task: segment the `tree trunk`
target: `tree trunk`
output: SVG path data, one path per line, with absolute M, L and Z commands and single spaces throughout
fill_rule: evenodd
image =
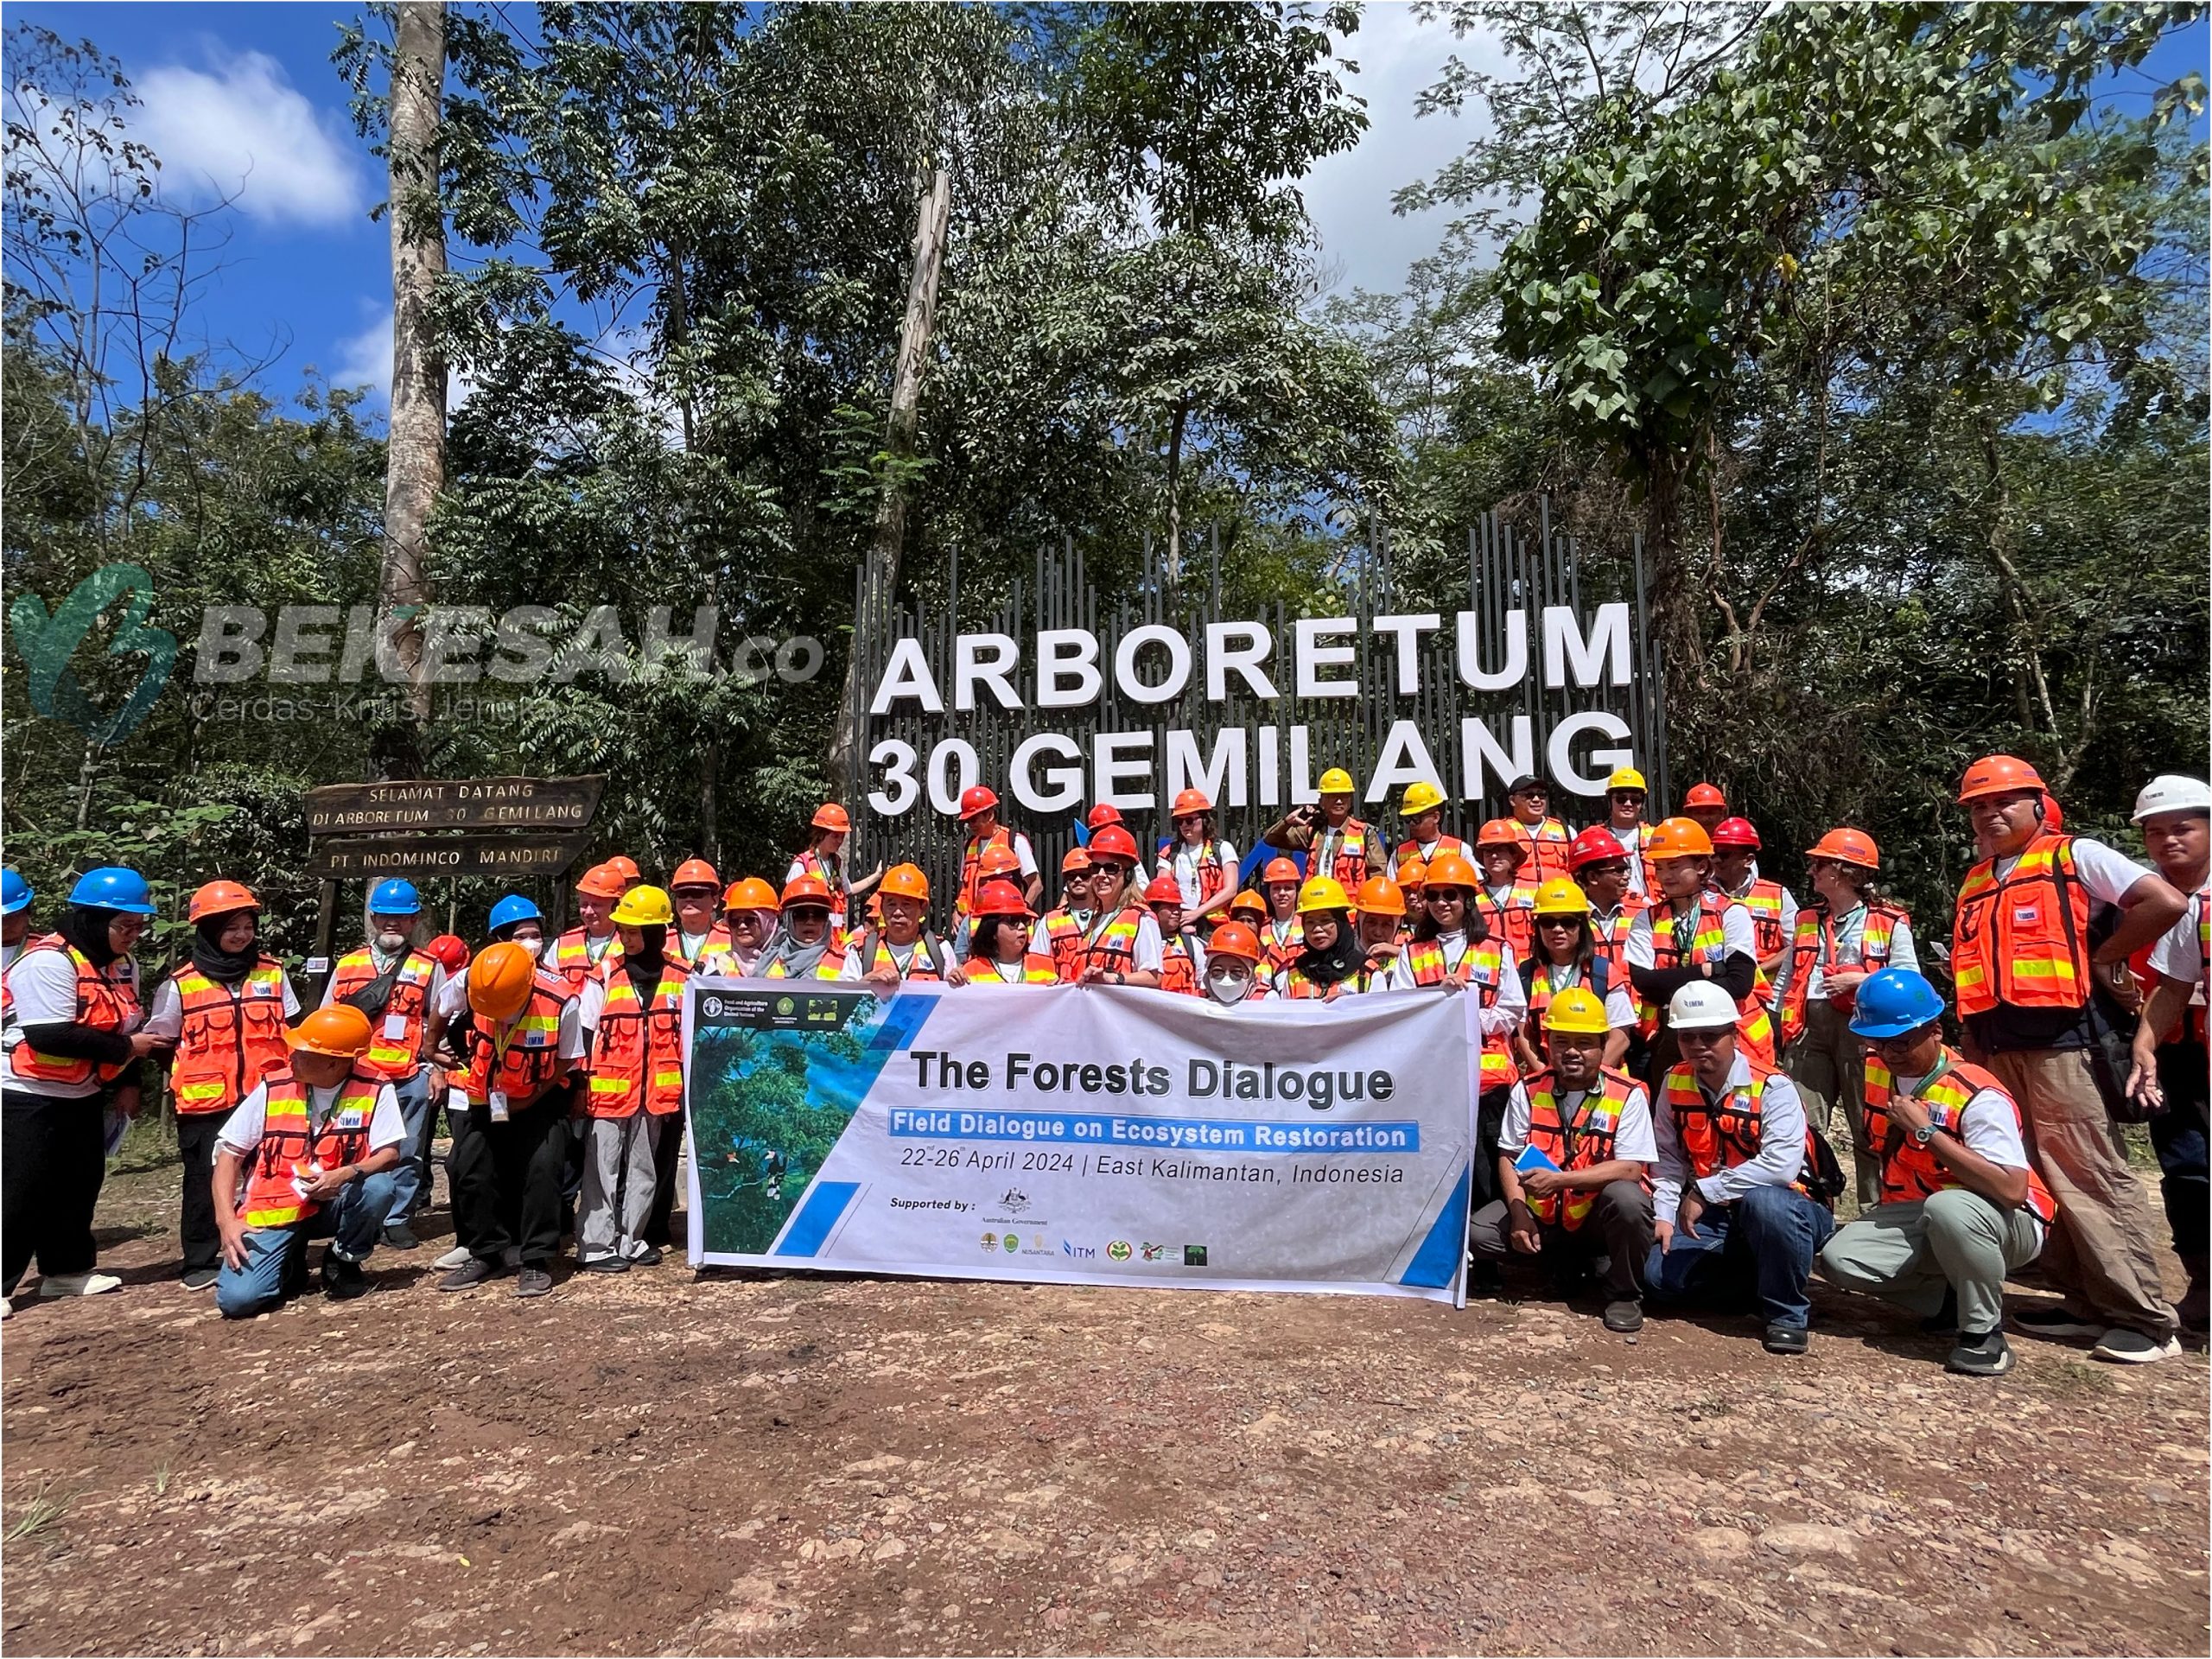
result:
M 378 757 L 388 775 L 420 775 L 419 737 L 431 714 L 430 690 L 423 661 L 423 609 L 430 601 L 424 569 L 428 521 L 443 482 L 447 370 L 434 338 L 430 313 L 434 287 L 448 269 L 439 184 L 438 149 L 445 48 L 443 0 L 404 0 L 397 5 L 390 105 L 389 186 L 393 289 L 393 368 L 390 400 L 384 548 L 379 587 L 379 612 L 404 616 L 393 632 L 394 652 L 407 677 L 407 726 L 392 730 Z
M 950 175 L 941 168 L 932 171 L 919 197 L 910 285 L 894 369 L 886 443 L 893 470 L 880 502 L 863 574 L 862 588 L 828 767 L 831 795 L 841 799 L 849 795 L 857 772 L 861 691 L 858 680 L 858 643 L 873 631 L 887 626 L 899 575 L 906 511 L 904 463 L 912 458 L 917 435 L 922 375 L 931 338 L 950 212 Z
M 1190 409 L 1188 398 L 1179 400 L 1170 429 L 1166 461 L 1166 551 L 1165 565 L 1166 579 L 1171 586 L 1179 581 L 1181 526 L 1179 478 L 1185 432 Z

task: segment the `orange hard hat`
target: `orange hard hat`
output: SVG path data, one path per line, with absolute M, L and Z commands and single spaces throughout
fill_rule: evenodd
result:
M 1402 917 L 1406 914 L 1407 908 L 1403 893 L 1400 887 L 1385 875 L 1376 875 L 1366 880 L 1358 888 L 1355 899 L 1355 908 L 1363 914 L 1382 914 Z
M 1425 887 L 1430 878 L 1427 867 L 1419 861 L 1408 865 L 1395 878 L 1399 886 L 1409 894 L 1414 893 Z
M 1808 851 L 1808 858 L 1830 859 L 1872 870 L 1879 868 L 1878 848 L 1873 838 L 1864 831 L 1848 827 L 1840 827 L 1825 833 Z
M 1243 923 L 1230 921 L 1217 927 L 1207 943 L 1206 949 L 1209 957 L 1240 959 L 1257 964 L 1261 953 L 1258 938 L 1253 929 Z
M 472 1013 L 497 1021 L 513 1018 L 527 1004 L 538 965 L 527 947 L 515 942 L 499 942 L 484 947 L 469 964 L 467 984 L 467 1001 Z
M 811 828 L 848 834 L 850 830 L 850 819 L 846 809 L 841 804 L 832 802 L 824 804 L 817 809 L 810 820 Z
M 1957 798 L 1959 804 L 1991 795 L 2026 791 L 2046 791 L 2047 787 L 2034 766 L 2012 755 L 1997 754 L 1979 759 L 1967 768 Z
M 787 882 L 781 894 L 781 907 L 787 910 L 801 905 L 817 905 L 825 908 L 832 907 L 832 895 L 827 882 L 818 876 L 803 874 Z
M 1692 785 L 1684 798 L 1684 807 L 1704 807 L 1726 809 L 1727 802 L 1722 791 L 1708 782 L 1700 782 Z
M 776 890 L 763 879 L 757 876 L 747 876 L 730 885 L 723 896 L 723 907 L 726 911 L 734 909 L 776 911 L 781 907 Z
M 983 850 L 978 860 L 978 871 L 984 877 L 1018 872 L 1020 867 L 1020 858 L 1010 847 L 994 843 Z
M 254 894 L 242 884 L 225 880 L 218 880 L 201 886 L 191 895 L 188 908 L 188 920 L 195 924 L 204 918 L 242 910 L 259 911 L 262 907 Z
M 1230 910 L 1232 916 L 1253 911 L 1264 918 L 1268 910 L 1267 903 L 1259 893 L 1249 888 L 1239 893 L 1230 904 Z
M 1173 903 L 1179 906 L 1184 901 L 1181 887 L 1173 876 L 1163 872 L 1154 877 L 1145 888 L 1142 896 L 1147 905 Z
M 1094 831 L 1106 825 L 1120 825 L 1124 822 L 1119 810 L 1109 804 L 1101 803 L 1090 809 L 1086 818 L 1086 827 Z
M 603 863 L 589 868 L 575 885 L 575 891 L 589 896 L 609 899 L 620 899 L 626 888 L 623 875 L 610 863 Z
M 721 887 L 719 876 L 712 865 L 702 859 L 695 858 L 685 861 L 677 866 L 671 876 L 669 885 L 671 889 L 690 886 Z
M 1713 840 L 1704 827 L 1690 818 L 1677 817 L 1664 820 L 1652 829 L 1644 844 L 1644 853 L 1654 861 L 1688 856 L 1710 857 L 1713 850 Z
M 1033 915 L 1019 888 L 1012 881 L 995 880 L 984 884 L 979 892 L 973 914 L 979 918 L 995 915 L 1028 918 Z
M 1732 817 L 1723 820 L 1713 829 L 1709 835 L 1715 848 L 1726 847 L 1759 850 L 1762 842 L 1755 826 L 1747 819 L 1741 817 Z
M 429 955 L 450 974 L 459 971 L 469 961 L 469 952 L 465 940 L 454 934 L 444 934 L 435 938 L 422 948 L 424 954 Z
M 1092 861 L 1087 849 L 1078 846 L 1070 849 L 1063 857 L 1059 867 L 1063 874 L 1086 873 L 1092 868 Z
M 314 1010 L 285 1034 L 290 1048 L 334 1058 L 351 1058 L 359 1057 L 370 1045 L 372 1030 L 368 1015 L 357 1007 L 342 1001 Z
M 1296 862 L 1286 856 L 1279 856 L 1269 861 L 1263 869 L 1262 875 L 1262 884 L 1289 883 L 1294 885 L 1300 883 L 1303 878 Z
M 976 785 L 964 791 L 960 798 L 959 817 L 964 821 L 998 806 L 1000 798 L 988 785 Z
M 618 877 L 626 884 L 634 884 L 642 880 L 643 877 L 640 867 L 626 855 L 617 855 L 606 861 L 606 868 L 615 873 Z
M 1497 817 L 1485 822 L 1478 831 L 1475 844 L 1478 848 L 1510 845 L 1525 853 L 1522 838 L 1513 821 Z
M 1105 858 L 1118 859 L 1134 866 L 1138 857 L 1136 844 L 1127 830 L 1117 824 L 1109 824 L 1093 834 L 1088 847 L 1094 861 Z
M 1195 788 L 1187 788 L 1176 794 L 1171 810 L 1171 817 L 1176 818 L 1195 815 L 1210 814 L 1213 809 L 1212 803 L 1204 792 Z
M 1452 853 L 1439 855 L 1428 862 L 1425 878 L 1427 886 L 1452 886 L 1472 892 L 1483 886 L 1481 876 L 1473 865 L 1461 855 Z
M 916 865 L 907 862 L 893 866 L 883 877 L 877 890 L 880 896 L 899 896 L 926 903 L 930 896 L 929 882 L 924 872 Z

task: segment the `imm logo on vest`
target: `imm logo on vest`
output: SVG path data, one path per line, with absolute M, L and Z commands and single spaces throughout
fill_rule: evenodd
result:
M 1313 803 L 1318 772 L 1353 758 L 1322 748 L 1308 723 L 1380 702 L 1392 715 L 1364 772 L 1363 800 L 1371 806 L 1394 798 L 1410 783 L 1432 779 L 1467 801 L 1503 792 L 1515 777 L 1539 773 L 1574 795 L 1598 797 L 1611 770 L 1636 762 L 1630 723 L 1611 706 L 1567 708 L 1571 700 L 1603 705 L 1657 694 L 1638 674 L 1630 605 L 1611 601 L 1584 613 L 1565 604 L 1508 611 L 1489 626 L 1476 610 L 1294 620 L 1279 635 L 1262 621 L 1207 621 L 1189 631 L 1158 622 L 1131 627 L 1109 643 L 1085 627 L 1041 628 L 1024 640 L 1000 632 L 957 632 L 934 666 L 921 639 L 899 637 L 868 696 L 871 720 L 925 718 L 943 729 L 925 750 L 902 736 L 880 736 L 870 748 L 873 810 L 896 818 L 927 801 L 938 814 L 957 815 L 961 791 L 982 779 L 974 728 L 1020 717 L 1025 734 L 1009 746 L 1003 786 L 1029 811 L 1058 815 L 1091 802 L 1142 810 L 1195 786 L 1224 809 Z M 1426 711 L 1459 705 L 1462 690 L 1497 703 L 1497 711 L 1443 719 Z M 1084 711 L 1085 738 L 1052 728 L 1055 711 Z M 1237 705 L 1272 711 L 1252 724 L 1234 718 Z

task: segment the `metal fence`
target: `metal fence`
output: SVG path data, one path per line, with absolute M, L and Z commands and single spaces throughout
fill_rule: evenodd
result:
M 1245 854 L 1292 798 L 1288 728 L 1306 726 L 1310 774 L 1341 765 L 1365 787 L 1393 721 L 1413 720 L 1438 756 L 1444 787 L 1456 795 L 1473 760 L 1457 756 L 1463 717 L 1484 717 L 1502 736 L 1515 715 L 1530 717 L 1539 775 L 1554 727 L 1576 712 L 1603 709 L 1623 720 L 1656 804 L 1669 799 L 1658 649 L 1650 632 L 1641 538 L 1625 556 L 1585 561 L 1573 540 L 1554 530 L 1544 502 L 1528 535 L 1494 511 L 1467 531 L 1466 598 L 1436 595 L 1444 626 L 1421 651 L 1417 691 L 1399 694 L 1395 652 L 1372 642 L 1368 625 L 1403 606 L 1387 536 L 1377 531 L 1340 566 L 1338 614 L 1353 621 L 1368 641 L 1357 659 L 1357 696 L 1299 699 L 1291 670 L 1294 615 L 1280 602 L 1262 612 L 1224 613 L 1218 537 L 1171 573 L 1155 550 L 1132 592 L 1104 600 L 1087 578 L 1082 550 L 1071 545 L 1037 556 L 1031 580 L 1015 582 L 999 604 L 963 609 L 957 560 L 943 601 L 921 607 L 868 602 L 864 575 L 856 582 L 855 652 L 861 701 L 852 868 L 913 860 L 942 893 L 957 882 L 963 836 L 958 820 L 932 808 L 927 787 L 927 758 L 939 742 L 963 738 L 976 750 L 980 779 L 999 791 L 1003 820 L 1030 836 L 1051 896 L 1080 807 L 1046 822 L 1017 804 L 1007 783 L 1013 751 L 1034 731 L 1065 733 L 1088 755 L 1096 733 L 1151 731 L 1162 794 L 1157 810 L 1125 813 L 1149 862 L 1158 840 L 1167 834 L 1166 733 L 1191 729 L 1205 753 L 1222 728 L 1274 727 L 1282 732 L 1281 804 L 1221 809 L 1218 831 Z M 1006 633 L 1022 644 L 1021 683 L 1032 681 L 1034 634 L 1055 628 L 1082 628 L 1098 637 L 1105 689 L 1086 707 L 1009 711 L 984 696 L 970 711 L 951 708 L 955 639 L 964 631 Z M 1260 622 L 1274 636 L 1268 671 L 1281 696 L 1263 701 L 1231 676 L 1225 701 L 1207 700 L 1202 665 L 1194 667 L 1184 692 L 1167 702 L 1140 703 L 1119 696 L 1111 667 L 1120 640 L 1135 628 L 1162 624 L 1200 642 L 1209 622 Z M 1630 683 L 1547 690 L 1543 683 L 1542 607 L 1560 605 L 1580 613 L 1608 601 L 1630 607 Z M 1454 669 L 1453 608 L 1474 612 L 1488 667 L 1509 611 L 1523 611 L 1529 631 L 1529 671 L 1516 687 L 1485 692 L 1465 686 Z M 880 717 L 865 711 L 901 637 L 913 638 L 948 702 L 944 714 L 921 712 L 910 702 Z M 905 815 L 886 818 L 867 805 L 880 773 L 868 757 L 884 738 L 903 739 L 922 755 L 923 799 Z M 1482 819 L 1505 814 L 1502 784 L 1486 773 L 1482 795 L 1458 797 L 1446 817 L 1446 832 L 1471 836 Z M 1571 796 L 1554 785 L 1553 810 L 1573 826 L 1603 819 L 1604 800 Z M 1389 808 L 1360 804 L 1357 814 L 1400 839 L 1394 794 Z

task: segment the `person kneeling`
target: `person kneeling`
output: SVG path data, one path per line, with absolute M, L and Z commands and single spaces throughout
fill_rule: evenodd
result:
M 1649 1098 L 1641 1083 L 1601 1065 L 1610 1025 L 1605 1005 L 1588 989 L 1578 986 L 1557 993 L 1544 1012 L 1548 1067 L 1516 1083 L 1506 1106 L 1498 1142 L 1498 1177 L 1503 1197 L 1472 1217 L 1470 1246 L 1477 1255 L 1497 1262 L 1512 1253 L 1544 1255 L 1569 1277 L 1580 1274 L 1593 1255 L 1605 1257 L 1605 1327 L 1625 1334 L 1641 1329 L 1643 1318 L 1637 1275 L 1654 1240 L 1653 1208 L 1647 1179 L 1656 1153 Z
M 408 1133 L 394 1085 L 359 1071 L 357 1062 L 371 1046 L 371 1021 L 359 1008 L 336 1004 L 315 1011 L 288 1033 L 289 1063 L 270 1074 L 241 1101 L 218 1135 L 212 1192 L 220 1243 L 220 1266 L 214 1289 L 219 1311 L 226 1318 L 246 1318 L 276 1306 L 305 1281 L 305 1243 L 314 1238 L 331 1238 L 321 1270 L 324 1294 L 336 1300 L 359 1297 L 370 1289 L 360 1269 L 378 1239 L 396 1188 L 394 1173 Z
M 1802 1100 L 1788 1077 L 1738 1052 L 1737 1000 L 1720 984 L 1697 980 L 1677 988 L 1670 998 L 1668 1019 L 1681 1058 L 1665 1075 L 1662 1102 L 1656 1114 L 1656 1243 L 1646 1266 L 1646 1284 L 1654 1300 L 1673 1300 L 1718 1290 L 1734 1300 L 1752 1289 L 1764 1322 L 1764 1344 L 1770 1352 L 1802 1355 L 1809 1348 L 1808 1282 L 1816 1251 L 1834 1229 L 1827 1198 L 1841 1184 L 1833 1157 L 1809 1129 Z
M 1931 1333 L 1955 1328 L 1957 1339 L 1945 1369 L 1967 1376 L 1999 1376 L 2012 1368 L 2012 1357 L 2000 1330 L 2004 1279 L 2037 1256 L 2056 1206 L 2027 1160 L 2018 1106 L 1993 1074 L 1967 1063 L 1942 1039 L 1942 998 L 1921 974 L 1887 968 L 1867 979 L 1859 989 L 1850 1029 L 1871 1046 L 1865 1066 L 1866 1143 L 1879 1167 L 1880 1201 L 1829 1239 L 1819 1258 L 1825 1278 L 1921 1314 Z

